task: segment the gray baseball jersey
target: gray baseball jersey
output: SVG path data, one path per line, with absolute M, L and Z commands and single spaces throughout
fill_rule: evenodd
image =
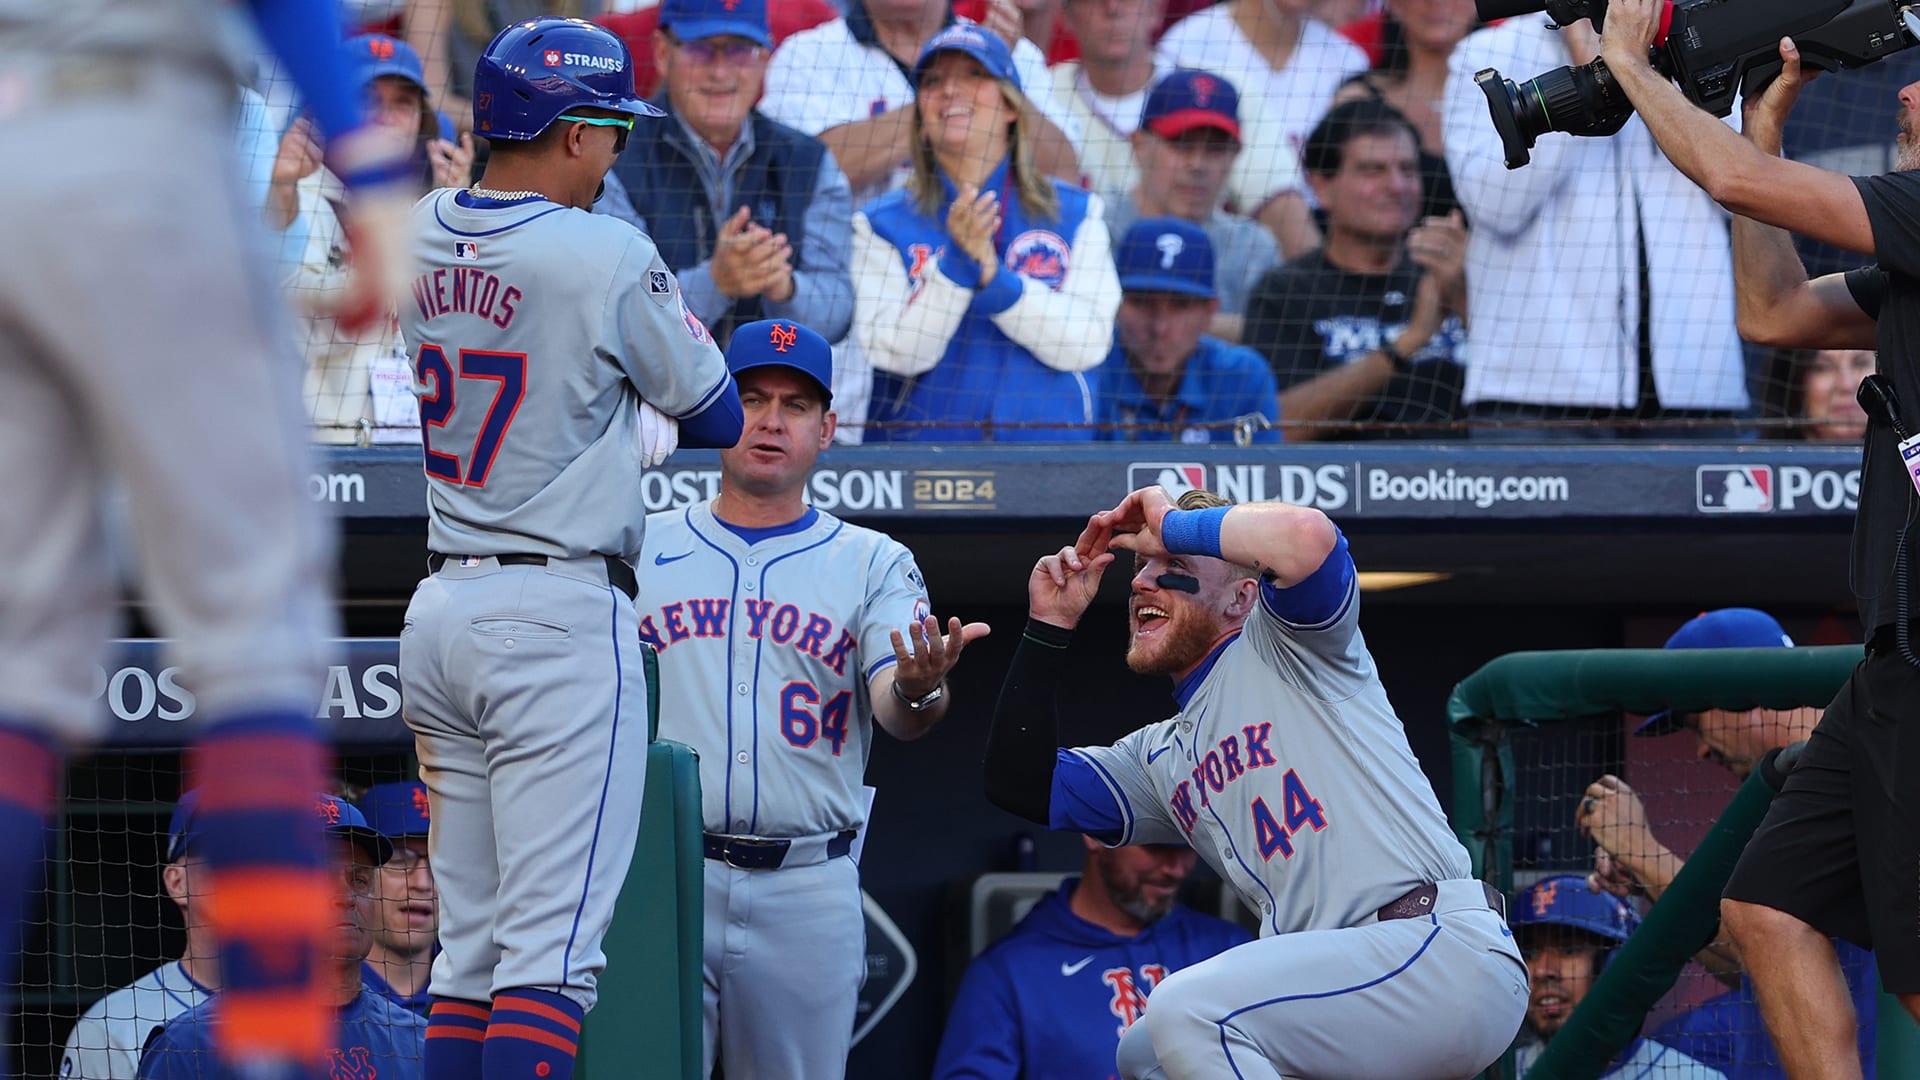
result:
M 1341 608 L 1318 626 L 1291 625 L 1272 609 L 1269 590 L 1241 633 L 1184 683 L 1181 714 L 1128 735 L 1113 745 L 1071 751 L 1093 766 L 1123 810 L 1117 843 L 1190 843 L 1261 915 L 1263 935 L 1351 926 L 1418 885 L 1471 876 L 1470 860 L 1449 826 L 1379 681 L 1357 623 L 1357 586 L 1350 580 Z
M 730 386 L 724 361 L 704 327 L 687 311 L 676 282 L 649 238 L 624 222 L 540 200 L 487 209 L 470 208 L 456 189 L 442 189 L 423 198 L 414 211 L 412 302 L 402 306 L 401 321 L 420 383 L 422 432 L 429 485 L 429 548 L 437 552 L 482 555 L 522 553 L 574 558 L 600 552 L 631 560 L 639 553 L 645 515 L 638 475 L 636 394 L 669 416 L 688 416 L 705 407 Z
M 140 1053 L 154 1030 L 208 999 L 210 992 L 189 977 L 179 960 L 161 966 L 127 986 L 111 992 L 90 1006 L 74 1025 L 66 1042 L 59 1075 L 62 1080 L 136 1080 Z
M 662 735 L 698 749 L 707 832 L 792 839 L 779 869 L 743 869 L 709 858 L 705 874 L 704 1001 L 706 1075 L 718 1056 L 728 1077 L 830 1080 L 843 1074 L 865 967 L 858 869 L 844 854 L 845 835 L 866 823 L 862 782 L 873 736 L 868 682 L 895 659 L 889 635 L 929 613 L 925 584 L 910 553 L 897 541 L 812 508 L 789 527 L 740 531 L 719 521 L 706 503 L 650 516 L 641 564 L 641 637 L 660 651 Z
M 705 828 L 735 836 L 800 837 L 857 829 L 866 821 L 862 784 L 872 739 L 868 681 L 895 658 L 889 635 L 929 612 L 925 584 L 909 550 L 890 537 L 813 509 L 779 535 L 746 537 L 715 518 L 710 502 L 651 515 L 641 566 L 640 634 L 661 654 L 661 736 L 686 743 L 700 752 Z

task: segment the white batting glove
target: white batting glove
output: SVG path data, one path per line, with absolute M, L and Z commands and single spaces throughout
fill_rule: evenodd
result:
M 642 400 L 637 405 L 638 421 L 635 441 L 637 451 L 644 467 L 656 467 L 662 463 L 677 449 L 679 440 L 679 421 Z

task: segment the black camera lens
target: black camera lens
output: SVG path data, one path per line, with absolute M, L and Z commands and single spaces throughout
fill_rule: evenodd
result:
M 1601 60 L 1587 66 L 1558 68 L 1520 84 L 1503 78 L 1495 69 L 1483 69 L 1474 78 L 1488 101 L 1490 115 L 1503 143 L 1505 165 L 1512 170 L 1530 162 L 1530 150 L 1539 136 L 1553 130 L 1579 136 L 1601 136 L 1615 134 L 1632 114 L 1632 107 Z

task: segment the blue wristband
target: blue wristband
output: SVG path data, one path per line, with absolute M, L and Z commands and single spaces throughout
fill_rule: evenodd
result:
M 1222 558 L 1221 541 L 1222 524 L 1231 507 L 1217 507 L 1190 511 L 1172 510 L 1164 515 L 1160 529 L 1162 543 L 1170 553 Z

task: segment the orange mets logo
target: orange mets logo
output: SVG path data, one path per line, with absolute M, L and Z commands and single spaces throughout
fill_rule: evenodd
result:
M 351 1047 L 344 1049 L 330 1049 L 327 1053 L 329 1080 L 375 1080 L 378 1074 L 372 1063 L 369 1050 L 365 1047 Z
M 1536 919 L 1541 919 L 1546 917 L 1550 914 L 1557 895 L 1558 882 L 1550 881 L 1535 892 L 1532 900 L 1533 914 Z
M 1070 248 L 1062 237 L 1050 231 L 1036 229 L 1019 234 L 1007 247 L 1005 257 L 1006 268 L 1022 276 L 1039 280 L 1055 291 L 1061 290 L 1070 261 Z
M 786 325 L 779 323 L 774 323 L 770 329 L 770 342 L 774 347 L 776 352 L 784 353 L 797 344 L 797 330 L 791 325 Z
M 324 825 L 329 826 L 338 825 L 341 819 L 341 810 L 337 800 L 323 797 L 316 802 L 314 809 Z
M 394 43 L 389 39 L 384 37 L 372 36 L 367 41 L 369 53 L 375 58 L 381 60 L 389 60 L 393 57 L 395 52 Z
M 430 818 L 430 803 L 424 787 L 417 787 L 412 790 L 411 795 L 412 804 L 416 812 L 424 818 Z

